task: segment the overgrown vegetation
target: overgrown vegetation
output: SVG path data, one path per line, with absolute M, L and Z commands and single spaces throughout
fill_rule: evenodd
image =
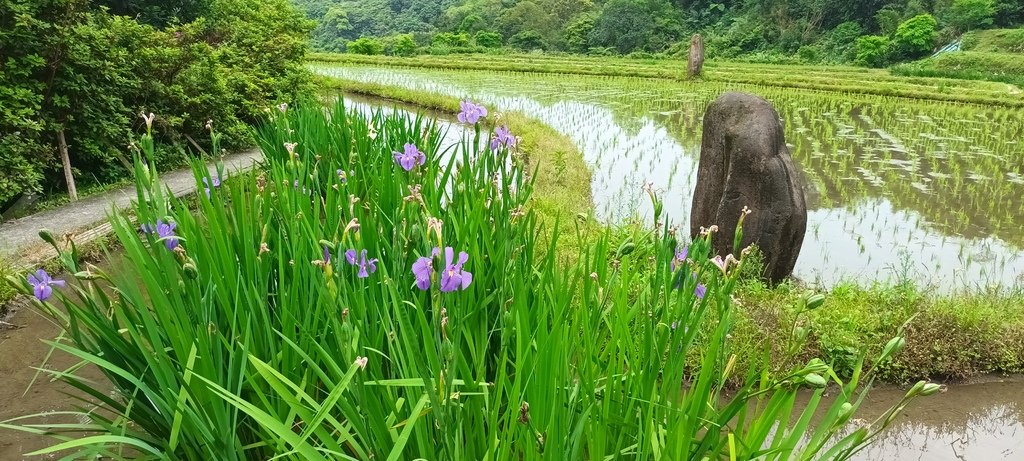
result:
M 559 265 L 555 251 L 563 226 L 541 247 L 538 217 L 526 207 L 534 187 L 510 137 L 481 129 L 478 107 L 464 104 L 461 118 L 471 124 L 457 147 L 442 146 L 435 124 L 423 118 L 347 113 L 340 103 L 327 111 L 317 104 L 276 114 L 258 133 L 269 162 L 264 170 L 241 181 L 213 186 L 194 211 L 160 189 L 152 136 L 139 142 L 149 162 L 135 161 L 140 229 L 118 214 L 112 219 L 118 239 L 124 246 L 124 271 L 113 275 L 77 265 L 73 247 L 61 255 L 74 280 L 62 287 L 45 277 L 10 281 L 24 293 L 36 293 L 37 307 L 65 328 L 65 340 L 50 344 L 103 371 L 118 391 L 112 394 L 76 377 L 73 369 L 53 373 L 102 406 L 70 424 L 32 425 L 30 417 L 5 422 L 2 428 L 51 433 L 63 442 L 35 454 L 72 450 L 74 457 L 165 459 L 580 459 L 663 456 L 682 458 L 846 459 L 872 441 L 912 399 L 937 392 L 940 386 L 921 382 L 876 421 L 843 432 L 875 378 L 870 370 L 843 381 L 820 359 L 774 373 L 761 365 L 741 375 L 732 343 L 732 292 L 747 260 L 713 260 L 708 252 L 712 231 L 692 242 L 679 241 L 666 227 L 644 233 L 639 239 L 612 247 L 606 233 L 585 234 L 574 264 Z M 885 362 L 905 346 L 896 336 L 870 362 Z M 793 307 L 804 314 L 819 307 L 822 299 L 810 296 Z M 795 411 L 795 398 L 802 389 L 811 389 L 811 402 Z M 198 162 L 194 169 L 197 182 L 213 180 Z M 700 366 L 692 369 L 682 357 L 698 354 Z M 61 300 L 67 312 L 50 305 L 50 297 Z M 834 386 L 827 404 L 821 399 L 830 383 Z M 740 384 L 725 393 L 730 377 Z
M 739 58 L 770 62 L 790 60 L 807 63 L 861 63 L 873 65 L 916 59 L 965 32 L 993 27 L 1012 27 L 1024 25 L 1024 7 L 1017 0 L 955 0 L 935 3 L 912 0 L 849 2 L 830 0 L 777 0 L 757 2 L 723 2 L 708 0 L 522 0 L 501 2 L 494 0 L 433 0 L 410 2 L 388 2 L 381 0 L 291 0 L 319 24 L 313 34 L 313 47 L 322 51 L 342 52 L 360 39 L 377 41 L 385 45 L 401 34 L 411 34 L 419 54 L 443 54 L 482 51 L 500 45 L 519 51 L 571 52 L 595 55 L 678 56 L 686 54 L 691 33 L 705 34 L 708 58 Z M 861 36 L 885 41 L 886 59 L 880 62 L 857 60 L 851 49 Z M 437 38 L 452 35 L 463 38 L 455 45 Z
M 131 175 L 130 147 L 137 132 L 147 126 L 140 114 L 160 114 L 152 123 L 163 146 L 157 159 L 168 165 L 183 162 L 185 148 L 209 149 L 207 121 L 223 133 L 226 149 L 250 144 L 248 123 L 256 121 L 266 108 L 290 100 L 307 89 L 303 62 L 309 25 L 285 0 L 196 0 L 168 5 L 160 1 L 0 0 L 0 118 L 0 207 L 21 193 L 66 190 L 60 153 L 61 135 L 66 142 L 72 176 L 84 185 L 112 183 Z

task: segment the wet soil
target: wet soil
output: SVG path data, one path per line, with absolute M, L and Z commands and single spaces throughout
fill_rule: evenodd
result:
M 49 375 L 43 372 L 37 373 L 36 368 L 63 370 L 77 363 L 72 357 L 60 352 L 51 353 L 51 347 L 42 341 L 56 339 L 60 332 L 59 327 L 32 307 L 24 300 L 14 301 L 15 307 L 0 328 L 0 387 L 0 422 L 23 416 L 58 411 L 76 411 L 76 406 L 89 405 L 68 395 L 81 395 L 77 390 L 61 382 L 52 381 Z M 14 430 L 0 429 L 0 460 L 52 459 L 48 456 L 25 457 L 24 454 L 53 445 L 56 441 L 48 436 L 36 435 Z M 46 416 L 20 422 L 27 423 L 81 423 L 73 417 L 61 416 Z M 93 368 L 84 368 L 77 373 L 81 376 L 102 383 L 107 381 L 99 371 Z

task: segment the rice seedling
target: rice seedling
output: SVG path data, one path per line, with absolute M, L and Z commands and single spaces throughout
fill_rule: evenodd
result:
M 875 422 L 848 426 L 874 379 L 873 366 L 842 381 L 829 364 L 817 359 L 784 370 L 771 367 L 767 350 L 742 358 L 731 348 L 735 321 L 732 295 L 749 254 L 736 247 L 738 257 L 708 254 L 714 229 L 687 243 L 667 225 L 636 231 L 628 240 L 613 245 L 608 233 L 538 219 L 530 199 L 535 185 L 513 132 L 483 129 L 484 108 L 466 103 L 459 118 L 470 126 L 461 143 L 446 146 L 434 120 L 395 113 L 348 111 L 341 102 L 325 109 L 318 104 L 278 108 L 256 133 L 268 161 L 257 172 L 221 183 L 198 162 L 193 166 L 197 183 L 207 185 L 193 209 L 160 188 L 152 138 L 144 135 L 135 168 L 139 193 L 133 211 L 141 227 L 116 211 L 110 219 L 124 252 L 118 273 L 78 266 L 71 247 L 62 258 L 73 279 L 62 285 L 43 273 L 8 280 L 65 330 L 64 338 L 50 343 L 55 351 L 78 358 L 82 365 L 49 372 L 98 404 L 70 414 L 85 422 L 33 425 L 32 415 L 0 424 L 1 428 L 51 434 L 58 443 L 32 454 L 70 453 L 69 457 L 158 460 L 326 459 L 846 459 L 872 442 L 914 398 L 938 392 L 939 386 L 921 381 Z M 787 350 L 794 354 L 808 335 L 799 319 L 823 304 L 823 296 L 810 296 L 797 302 Z M 563 233 L 585 240 L 571 264 L 560 263 L 558 241 Z M 76 375 L 81 366 L 96 367 L 109 379 L 116 392 Z M 885 363 L 904 346 L 904 338 L 895 337 L 868 364 Z M 660 194 L 648 189 L 654 210 L 664 209 Z M 795 402 L 804 389 L 811 399 L 797 411 Z M 738 360 L 761 364 L 739 371 Z M 689 355 L 699 356 L 699 366 L 689 366 Z

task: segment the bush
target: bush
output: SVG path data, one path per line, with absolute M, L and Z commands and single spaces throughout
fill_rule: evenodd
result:
M 347 43 L 347 50 L 349 53 L 365 55 L 381 55 L 384 51 L 384 45 L 380 39 L 365 37 L 361 37 L 358 39 Z
M 878 36 L 862 36 L 857 39 L 856 46 L 856 56 L 855 61 L 860 65 L 872 67 L 883 67 L 887 64 L 888 60 L 890 44 L 886 37 Z
M 404 34 L 399 36 L 395 39 L 394 48 L 394 55 L 407 57 L 415 55 L 417 47 L 412 35 L 410 34 Z
M 805 63 L 813 64 L 821 62 L 823 53 L 819 46 L 806 45 L 799 48 L 796 55 Z
M 528 51 L 533 50 L 542 50 L 546 48 L 546 44 L 542 36 L 539 32 L 532 30 L 526 30 L 514 35 L 509 41 L 511 45 L 519 49 Z
M 922 14 L 914 17 L 900 24 L 892 37 L 891 48 L 892 58 L 896 60 L 915 59 L 926 55 L 934 49 L 937 33 L 937 23 L 934 17 L 927 14 Z
M 475 34 L 474 39 L 475 45 L 486 48 L 500 48 L 502 45 L 502 37 L 499 33 L 491 31 L 481 30 Z
M 469 35 L 465 33 L 451 33 L 445 32 L 436 34 L 432 39 L 431 44 L 432 46 L 455 47 L 467 47 L 470 43 Z
M 856 59 L 856 44 L 858 37 L 862 35 L 863 29 L 857 22 L 848 21 L 840 24 L 827 35 L 821 42 L 823 55 L 822 59 L 829 62 L 842 63 L 851 62 Z

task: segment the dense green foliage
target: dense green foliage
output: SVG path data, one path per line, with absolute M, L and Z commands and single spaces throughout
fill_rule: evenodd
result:
M 78 178 L 87 183 L 107 183 L 129 175 L 130 165 L 128 150 L 134 133 L 145 125 L 139 113 L 154 113 L 158 136 L 174 147 L 163 150 L 164 155 L 179 156 L 183 148 L 208 147 L 204 142 L 207 120 L 225 134 L 225 146 L 231 148 L 251 143 L 246 124 L 256 120 L 265 108 L 292 98 L 305 87 L 306 71 L 302 68 L 308 24 L 285 0 L 210 0 L 173 3 L 173 8 L 159 1 L 113 1 L 108 3 L 79 0 L 1 0 L 0 9 L 0 133 L 0 204 L 25 191 L 63 190 L 57 148 L 57 133 L 63 131 L 69 145 L 69 156 Z
M 411 32 L 421 52 L 437 54 L 468 46 L 491 47 L 489 40 L 486 44 L 474 40 L 482 30 L 500 35 L 503 43 L 519 50 L 539 49 L 599 55 L 641 53 L 685 54 L 691 33 L 705 34 L 708 57 L 742 57 L 759 60 L 777 60 L 782 56 L 796 56 L 804 62 L 846 63 L 855 61 L 854 44 L 860 35 L 877 35 L 893 42 L 882 62 L 915 59 L 963 32 L 990 27 L 1024 25 L 1024 8 L 1018 0 L 954 0 L 940 1 L 906 0 L 853 2 L 834 0 L 751 0 L 726 2 L 711 0 L 433 0 L 411 2 L 376 0 L 291 0 L 319 24 L 313 34 L 313 47 L 325 51 L 345 51 L 345 44 L 361 37 L 387 37 Z M 431 37 L 447 33 L 466 33 L 469 42 L 461 45 L 437 44 Z M 934 23 L 930 26 L 922 15 L 928 15 Z

